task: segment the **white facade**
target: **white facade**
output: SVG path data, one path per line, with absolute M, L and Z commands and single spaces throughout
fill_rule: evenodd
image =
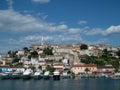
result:
M 26 54 L 23 52 L 25 51 L 20 50 L 22 51 L 19 51 L 16 53 L 18 56 Z

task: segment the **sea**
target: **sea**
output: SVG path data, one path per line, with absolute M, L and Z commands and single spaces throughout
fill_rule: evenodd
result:
M 120 90 L 120 80 L 110 79 L 95 79 L 89 78 L 91 79 L 62 79 L 58 81 L 50 80 L 46 80 L 40 79 L 42 80 L 37 80 L 31 79 L 31 80 L 15 79 L 16 80 L 10 79 L 2 80 L 1 78 L 0 83 L 0 90 Z

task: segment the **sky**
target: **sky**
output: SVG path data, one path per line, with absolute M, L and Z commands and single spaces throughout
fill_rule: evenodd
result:
M 100 44 L 108 44 L 114 46 L 120 46 L 120 0 L 0 0 L 0 53 L 4 53 L 10 50 L 16 50 L 21 49 L 24 47 L 28 47 L 32 44 L 40 44 L 43 39 L 43 43 L 50 44 L 73 44 L 81 42 L 83 43 L 95 45 Z

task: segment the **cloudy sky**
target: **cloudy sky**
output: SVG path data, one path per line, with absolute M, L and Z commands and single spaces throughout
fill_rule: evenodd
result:
M 7 52 L 5 51 L 12 50 L 21 49 L 26 46 L 30 46 L 32 44 L 40 44 L 41 42 L 41 38 L 44 37 L 44 43 L 51 44 L 72 44 L 80 42 L 83 42 L 89 44 L 108 44 L 116 46 L 120 45 L 120 0 L 0 0 L 0 53 Z

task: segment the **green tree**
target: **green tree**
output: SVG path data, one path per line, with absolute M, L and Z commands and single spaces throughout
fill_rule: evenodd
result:
M 98 66 L 104 66 L 106 63 L 106 61 L 102 59 L 96 59 L 95 65 L 96 63 L 97 65 Z
M 83 43 L 80 47 L 81 50 L 85 50 L 88 49 L 88 45 L 84 44 Z
M 87 73 L 90 71 L 87 67 L 85 70 L 86 74 Z
M 24 47 L 23 49 L 25 52 L 29 51 L 28 47 Z
M 12 50 L 8 51 L 9 57 L 13 58 L 17 56 L 16 53 L 19 51 L 10 51 Z
M 120 59 L 120 51 L 119 49 L 117 53 L 116 53 Z
M 37 51 L 33 51 L 32 53 L 31 51 L 31 57 L 36 58 L 38 57 L 38 52 Z
M 31 51 L 27 48 L 29 47 L 25 47 L 23 48 L 24 52 L 24 55 L 27 56 L 28 52 L 29 52 Z
M 120 60 L 118 59 L 114 59 L 110 61 L 112 62 L 111 63 L 113 67 L 114 67 L 117 72 L 119 68 L 119 64 Z
M 51 73 L 55 71 L 55 68 L 51 66 L 48 65 L 46 68 L 46 71 L 50 71 Z
M 18 63 L 20 59 L 17 57 L 16 56 L 12 62 L 13 63 Z
M 45 48 L 44 47 L 43 53 L 46 55 L 53 55 L 53 51 L 52 53 L 53 48 L 49 47 Z

